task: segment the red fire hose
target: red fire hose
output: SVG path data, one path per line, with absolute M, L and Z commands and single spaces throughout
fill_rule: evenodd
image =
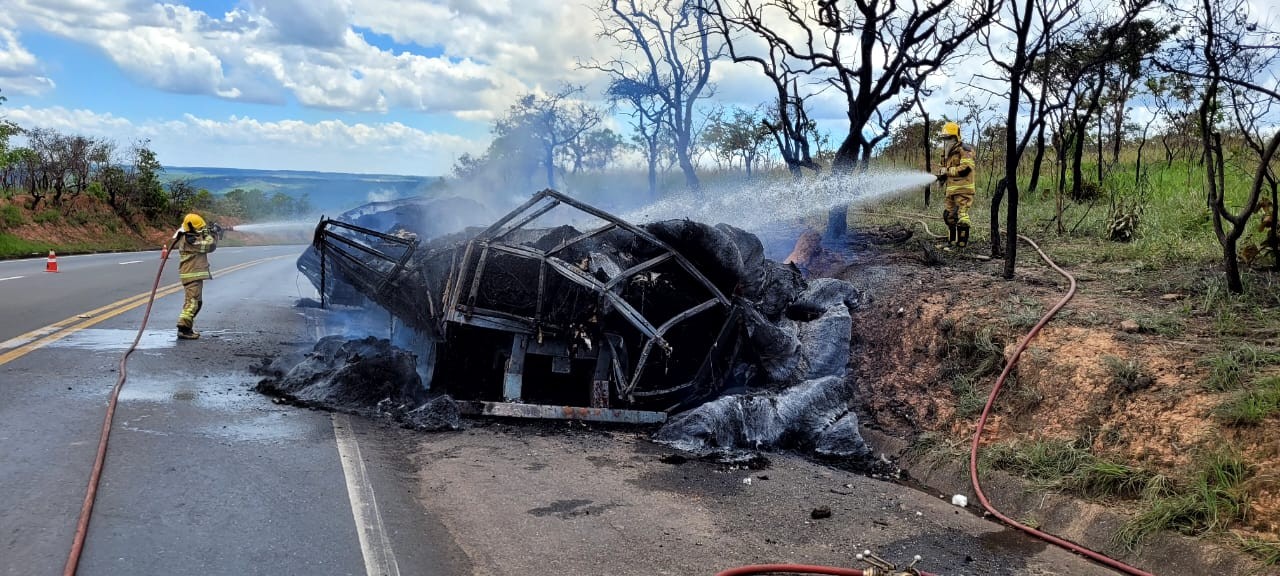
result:
M 1019 235 L 1018 238 L 1030 245 L 1050 267 L 1068 280 L 1070 285 L 1068 291 L 1040 320 L 1025 336 L 995 382 L 977 425 L 970 452 L 970 475 L 974 490 L 982 506 L 995 517 L 1014 528 L 1058 546 L 1077 553 L 1117 570 L 1136 576 L 1153 576 L 1149 573 L 1074 543 L 1027 526 L 1012 519 L 998 511 L 988 500 L 982 490 L 977 473 L 978 453 L 982 433 L 991 410 L 1002 386 L 1030 342 L 1059 310 L 1074 297 L 1077 287 L 1076 279 L 1050 259 L 1038 245 L 1026 236 Z
M 1076 279 L 1053 261 L 1036 243 L 1026 236 L 1018 234 L 1018 238 L 1030 245 L 1048 265 L 1069 281 L 1069 288 L 1065 295 L 1055 304 L 1025 336 L 995 382 L 977 425 L 970 452 L 970 475 L 972 484 L 979 501 L 986 510 L 1007 525 L 1062 548 L 1079 554 L 1114 569 L 1136 576 L 1154 576 L 1149 573 L 1074 543 L 1030 527 L 1016 521 L 997 510 L 988 500 L 981 487 L 977 472 L 977 459 L 981 436 L 987 419 L 1002 386 L 1030 342 L 1061 308 L 1074 297 L 1077 287 Z M 863 570 L 836 567 L 783 564 L 768 564 L 733 568 L 720 572 L 716 576 L 737 576 L 778 573 L 824 574 L 846 576 L 863 576 Z M 921 576 L 929 576 L 922 572 Z
M 64 576 L 75 576 L 87 533 L 88 527 L 96 497 L 96 493 L 105 460 L 108 441 L 112 426 L 112 421 L 120 393 L 127 378 L 127 362 L 129 357 L 135 350 L 143 334 L 154 302 L 165 264 L 171 251 L 177 242 L 177 237 L 166 249 L 162 250 L 161 260 L 139 330 L 133 342 L 121 358 L 119 364 L 119 376 L 110 396 L 95 459 L 70 552 L 64 568 Z
M 742 576 L 779 573 L 818 574 L 838 576 L 863 576 L 863 570 L 855 569 L 795 564 L 762 564 L 733 568 L 719 572 L 716 576 Z

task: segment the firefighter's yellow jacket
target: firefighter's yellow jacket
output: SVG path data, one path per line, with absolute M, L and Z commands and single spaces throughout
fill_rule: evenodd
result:
M 945 193 L 948 196 L 956 194 L 966 194 L 971 195 L 975 193 L 975 176 L 976 166 L 974 149 L 970 145 L 957 142 L 949 148 L 943 161 L 944 172 L 946 176 Z
M 203 228 L 195 232 L 183 232 L 178 243 L 178 248 L 180 255 L 179 273 L 181 282 L 186 283 L 201 280 L 208 280 L 212 278 L 207 254 L 216 250 L 217 240 L 213 233 L 207 228 Z

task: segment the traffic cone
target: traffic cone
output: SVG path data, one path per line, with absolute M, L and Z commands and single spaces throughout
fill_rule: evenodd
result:
M 55 252 L 51 249 L 48 256 L 46 268 L 46 272 L 55 273 L 59 272 Z

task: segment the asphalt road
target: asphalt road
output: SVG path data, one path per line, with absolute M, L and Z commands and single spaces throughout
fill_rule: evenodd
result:
M 470 570 L 448 535 L 414 498 L 411 487 L 416 478 L 400 451 L 383 446 L 377 427 L 360 419 L 276 405 L 250 389 L 257 379 L 248 369 L 267 354 L 304 347 L 326 331 L 321 311 L 293 306 L 300 296 L 314 296 L 314 291 L 293 267 L 300 247 L 224 248 L 211 255 L 215 279 L 206 283 L 204 308 L 196 323 L 204 339 L 176 342 L 174 325 L 181 301 L 174 261 L 169 262 L 146 333 L 131 360 L 79 574 L 459 574 Z M 0 575 L 60 575 L 70 546 L 119 357 L 134 337 L 159 260 L 159 252 L 59 257 L 59 274 L 44 273 L 45 259 L 0 262 L 0 441 Z

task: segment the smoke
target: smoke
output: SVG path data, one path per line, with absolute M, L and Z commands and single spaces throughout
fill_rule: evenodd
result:
M 380 189 L 368 192 L 366 200 L 370 203 L 379 202 L 386 202 L 400 198 L 400 195 L 394 189 Z
M 726 223 L 751 231 L 763 230 L 771 224 L 796 221 L 806 217 L 821 214 L 838 205 L 861 203 L 883 198 L 909 190 L 920 189 L 935 180 L 935 175 L 915 170 L 874 170 L 846 175 L 829 174 L 820 178 L 774 182 L 762 181 L 740 184 L 720 190 L 709 190 L 702 194 L 684 193 L 664 198 L 647 206 L 633 210 L 620 217 L 636 223 L 683 218 L 707 222 Z

